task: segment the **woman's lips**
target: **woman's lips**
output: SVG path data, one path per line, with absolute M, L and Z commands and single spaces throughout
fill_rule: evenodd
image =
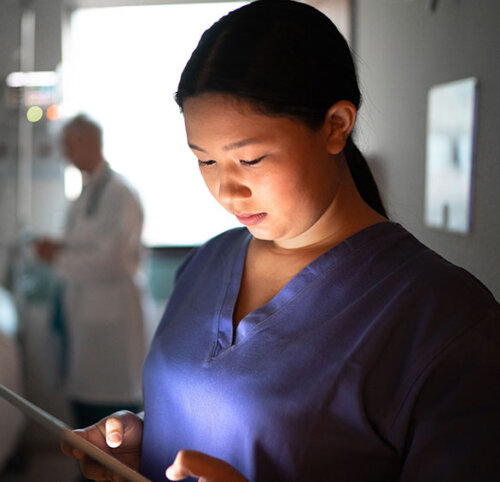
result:
M 267 214 L 265 213 L 250 214 L 248 213 L 243 213 L 241 214 L 237 214 L 236 216 L 239 222 L 243 224 L 243 225 L 250 226 L 255 225 L 262 221 Z

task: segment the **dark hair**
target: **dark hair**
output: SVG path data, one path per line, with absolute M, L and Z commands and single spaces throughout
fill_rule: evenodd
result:
M 182 73 L 175 99 L 181 109 L 186 99 L 206 92 L 225 93 L 249 102 L 260 112 L 270 115 L 281 115 L 292 116 L 302 121 L 311 128 L 316 129 L 323 125 L 327 111 L 332 105 L 341 100 L 348 100 L 358 109 L 361 101 L 354 63 L 347 42 L 329 18 L 311 6 L 290 0 L 258 0 L 229 13 L 204 32 Z M 375 181 L 364 157 L 349 136 L 344 152 L 348 165 L 357 188 L 366 203 L 382 215 L 386 215 Z

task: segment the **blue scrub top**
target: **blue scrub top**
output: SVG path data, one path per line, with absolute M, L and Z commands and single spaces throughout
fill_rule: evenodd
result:
M 245 228 L 225 232 L 194 252 L 179 271 L 176 285 L 144 365 L 143 381 L 145 409 L 141 472 L 154 481 L 165 481 L 165 471 L 181 448 L 197 450 L 225 460 L 252 481 L 334 481 L 338 482 L 393 481 L 500 481 L 500 307 L 485 287 L 470 274 L 448 262 L 424 246 L 398 224 L 387 222 L 368 227 L 326 252 L 297 274 L 270 302 L 246 316 L 233 334 L 232 315 L 239 290 L 247 247 L 251 236 Z

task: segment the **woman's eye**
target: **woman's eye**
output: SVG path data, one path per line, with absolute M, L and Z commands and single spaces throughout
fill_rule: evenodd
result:
M 200 167 L 210 166 L 211 165 L 215 164 L 215 162 L 214 160 L 204 161 L 198 160 L 198 163 Z
M 252 160 L 248 161 L 244 160 L 240 160 L 240 163 L 244 165 L 249 166 L 257 164 L 263 159 L 267 156 L 260 156 L 262 157 Z

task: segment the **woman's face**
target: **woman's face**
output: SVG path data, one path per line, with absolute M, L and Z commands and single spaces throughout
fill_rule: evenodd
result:
M 272 117 L 258 113 L 247 104 L 230 97 L 219 94 L 204 94 L 189 99 L 184 103 L 184 115 L 188 144 L 198 159 L 202 176 L 211 193 L 220 204 L 246 226 L 257 239 L 283 241 L 292 240 L 311 230 L 332 203 L 336 192 L 338 180 L 336 160 L 328 153 L 326 144 L 327 136 L 326 129 L 312 130 L 301 122 L 287 117 Z

